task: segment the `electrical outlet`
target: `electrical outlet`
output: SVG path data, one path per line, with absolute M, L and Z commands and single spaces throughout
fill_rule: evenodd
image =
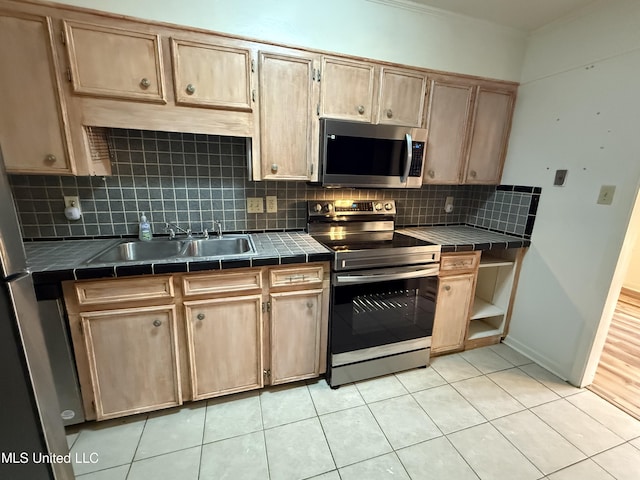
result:
M 64 196 L 64 204 L 65 208 L 68 207 L 75 207 L 80 208 L 79 197 L 77 196 Z
M 267 213 L 277 213 L 278 209 L 277 208 L 277 196 L 266 196 L 266 209 Z
M 453 206 L 454 198 L 453 196 L 447 196 L 445 200 L 445 204 L 444 209 L 446 213 L 451 213 L 453 210 L 454 204 Z
M 264 203 L 262 197 L 247 197 L 247 213 L 264 213 Z
M 611 205 L 612 203 L 616 187 L 613 185 L 602 185 L 600 191 L 597 202 L 597 204 L 607 205 Z

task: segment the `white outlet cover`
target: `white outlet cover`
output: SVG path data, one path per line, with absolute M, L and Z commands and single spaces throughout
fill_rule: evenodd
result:
M 267 196 L 266 199 L 266 209 L 267 213 L 277 213 L 278 209 L 277 208 L 277 196 Z
M 614 197 L 616 186 L 612 185 L 602 185 L 599 194 L 598 198 L 597 203 L 603 205 L 611 205 Z
M 79 198 L 78 196 L 64 196 L 64 204 L 65 208 L 68 207 L 75 207 L 79 208 L 80 207 Z

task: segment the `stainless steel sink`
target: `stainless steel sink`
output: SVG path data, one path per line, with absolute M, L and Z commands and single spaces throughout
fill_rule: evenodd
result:
M 212 239 L 201 239 L 188 241 L 184 255 L 190 257 L 200 257 L 227 256 L 243 254 L 253 251 L 253 248 L 247 236 L 240 237 L 236 236 L 227 236 L 227 237 Z
M 226 235 L 221 238 L 168 240 L 164 239 L 156 239 L 150 242 L 128 241 L 112 246 L 88 260 L 86 264 L 133 262 L 182 258 L 191 258 L 214 257 L 223 258 L 255 254 L 255 248 L 249 235 Z

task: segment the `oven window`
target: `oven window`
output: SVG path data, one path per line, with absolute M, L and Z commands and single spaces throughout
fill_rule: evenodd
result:
M 437 276 L 417 279 L 388 281 L 358 285 L 338 286 L 333 287 L 331 321 L 331 353 L 336 354 L 398 342 L 431 336 L 435 309 L 435 299 L 437 288 Z

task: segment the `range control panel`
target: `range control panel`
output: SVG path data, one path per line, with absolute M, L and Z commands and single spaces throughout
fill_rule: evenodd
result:
M 355 215 L 396 215 L 396 206 L 394 200 L 350 200 L 316 200 L 308 201 L 308 214 L 310 217 L 327 216 Z

